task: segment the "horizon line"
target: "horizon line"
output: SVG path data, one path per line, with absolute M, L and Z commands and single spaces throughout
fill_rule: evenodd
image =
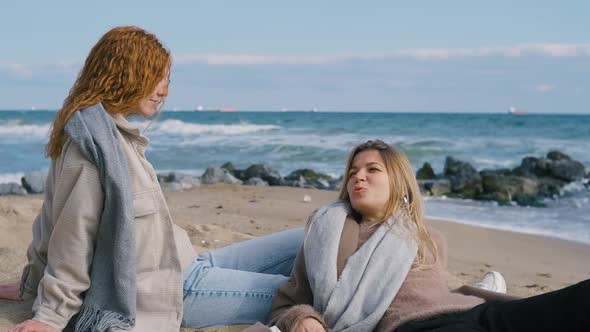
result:
M 174 113 L 178 112 L 211 113 L 292 113 L 386 113 L 409 114 L 475 114 L 490 115 L 501 114 L 517 116 L 536 115 L 590 115 L 590 113 L 577 112 L 569 113 L 543 112 L 529 112 L 523 115 L 517 115 L 511 114 L 507 111 L 477 111 L 437 110 L 378 110 L 374 109 L 370 110 L 358 110 L 326 109 L 322 110 L 294 109 L 287 110 L 277 109 L 251 108 L 240 109 L 236 108 L 230 112 L 223 112 L 219 109 L 201 110 L 178 108 L 180 109 L 163 109 L 162 112 L 169 112 Z M 60 109 L 46 108 L 40 108 L 36 109 L 26 108 L 16 108 L 12 109 L 4 108 L 0 108 L 0 112 L 56 112 Z

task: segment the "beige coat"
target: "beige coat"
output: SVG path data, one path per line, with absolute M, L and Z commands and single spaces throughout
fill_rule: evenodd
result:
M 67 325 L 69 320 L 79 311 L 83 301 L 83 292 L 89 288 L 91 280 L 89 275 L 97 229 L 103 207 L 104 195 L 102 191 L 97 168 L 84 158 L 77 146 L 68 140 L 59 158 L 52 162 L 48 176 L 45 199 L 42 209 L 33 226 L 33 240 L 27 252 L 28 262 L 23 272 L 21 288 L 23 298 L 36 298 L 33 308 L 34 318 L 61 330 Z M 182 270 L 191 263 L 195 255 L 187 234 L 173 223 L 154 171 L 144 154 L 148 140 L 120 114 L 112 117 L 119 130 L 121 146 L 127 157 L 135 218 L 137 305 L 136 327 L 132 331 L 179 331 L 182 315 Z

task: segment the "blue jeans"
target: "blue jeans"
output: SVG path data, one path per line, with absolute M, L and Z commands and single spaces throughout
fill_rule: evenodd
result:
M 200 254 L 194 262 L 184 271 L 183 298 L 184 311 L 183 315 L 182 326 L 193 328 L 206 328 L 229 325 L 252 324 L 258 321 L 265 322 L 269 314 L 272 299 L 277 288 L 288 279 L 296 255 L 303 243 L 304 231 L 301 227 L 238 243 L 209 252 Z

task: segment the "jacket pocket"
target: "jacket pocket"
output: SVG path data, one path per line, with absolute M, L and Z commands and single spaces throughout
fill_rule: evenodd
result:
M 134 217 L 137 218 L 145 216 L 156 213 L 156 209 L 154 197 L 152 191 L 147 192 L 143 192 L 139 193 L 133 195 L 133 201 Z
M 137 272 L 143 272 L 157 269 L 157 263 L 158 251 L 162 247 L 159 244 L 162 235 L 158 228 L 157 217 L 157 211 L 156 202 L 152 191 L 144 192 L 133 194 L 134 221 L 135 227 L 136 263 Z

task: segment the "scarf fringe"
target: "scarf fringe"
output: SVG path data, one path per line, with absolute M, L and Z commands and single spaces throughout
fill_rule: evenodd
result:
M 110 328 L 114 328 L 122 330 L 131 330 L 135 324 L 135 319 L 131 318 L 125 317 L 118 313 L 86 306 L 83 306 L 82 310 L 79 312 L 79 316 L 76 323 L 75 330 L 77 332 L 103 332 Z

